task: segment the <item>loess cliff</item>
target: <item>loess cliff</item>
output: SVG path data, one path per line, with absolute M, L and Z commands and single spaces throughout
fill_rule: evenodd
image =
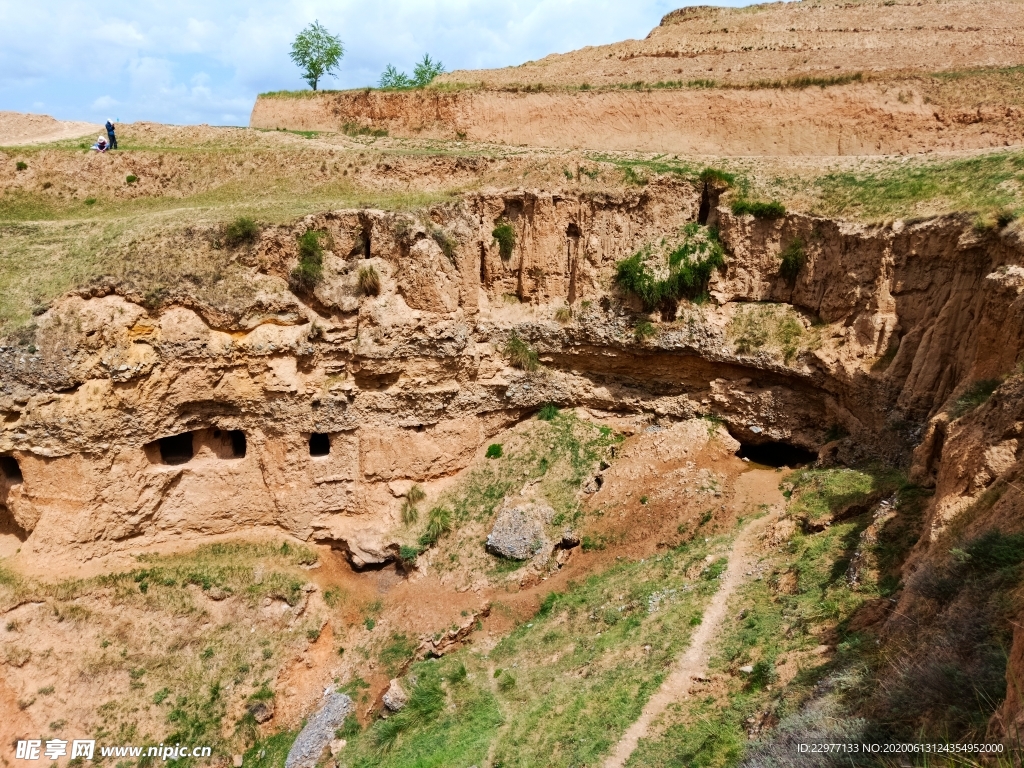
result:
M 634 336 L 636 306 L 614 286 L 615 262 L 695 221 L 702 196 L 693 185 L 665 180 L 633 193 L 583 196 L 537 190 L 471 195 L 420 218 L 376 210 L 335 211 L 265 230 L 254 245 L 238 248 L 236 256 L 266 288 L 234 315 L 173 297 L 153 311 L 138 297 L 105 287 L 64 299 L 36 319 L 35 350 L 4 349 L 3 454 L 19 468 L 5 495 L 6 527 L 23 541 L 22 556 L 77 552 L 94 556 L 173 538 L 273 526 L 306 540 L 331 542 L 351 553 L 356 565 L 384 562 L 398 552 L 385 533 L 399 514 L 395 483 L 430 481 L 457 473 L 492 435 L 548 403 L 681 419 L 713 413 L 744 443 L 786 442 L 849 461 L 874 451 L 898 461 L 927 429 L 927 448 L 917 448 L 921 475 L 931 478 L 942 464 L 946 424 L 928 421 L 972 383 L 1012 371 L 1021 349 L 1021 244 L 1015 227 L 980 233 L 962 216 L 883 226 L 856 225 L 794 214 L 770 221 L 735 215 L 717 201 L 711 215 L 728 257 L 708 283 L 713 302 L 657 312 L 657 335 L 638 341 Z M 789 317 L 798 330 L 792 352 L 745 347 L 737 335 L 751 308 L 764 301 L 779 311 L 758 321 L 767 325 Z M 298 260 L 297 237 L 308 230 L 324 234 L 324 280 L 308 293 L 289 291 L 288 277 Z M 543 366 L 535 373 L 512 368 L 503 352 L 511 333 L 534 347 Z M 792 242 L 803 242 L 807 260 L 792 284 L 780 274 L 780 253 Z M 514 252 L 504 259 L 491 232 L 503 220 L 516 231 Z M 952 489 L 938 509 L 968 501 L 986 486 Z M 377 296 L 360 289 L 359 272 L 370 268 L 380 277 Z M 312 457 L 310 437 L 327 435 L 329 452 Z
M 51 143 L 0 148 L 0 743 L 30 734 L 212 744 L 215 764 L 281 768 L 300 728 L 335 694 L 350 709 L 324 746 L 337 766 L 843 765 L 845 757 L 800 754 L 800 743 L 992 743 L 1003 752 L 928 765 L 1018 765 L 1024 710 L 1024 158 L 1021 152 L 1020 2 L 885 2 L 677 10 L 647 37 L 487 72 L 451 72 L 425 89 L 261 95 L 248 129 L 124 125 L 118 154 L 96 155 L 58 123 Z

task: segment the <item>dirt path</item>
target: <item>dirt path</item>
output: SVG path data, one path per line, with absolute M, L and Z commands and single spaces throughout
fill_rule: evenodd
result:
M 728 556 L 728 565 L 720 587 L 704 612 L 702 622 L 692 637 L 690 645 L 666 680 L 645 706 L 640 716 L 626 732 L 604 764 L 604 768 L 623 768 L 641 738 L 647 736 L 652 726 L 669 705 L 688 697 L 692 678 L 700 676 L 706 668 L 712 649 L 712 643 L 726 614 L 729 600 L 744 578 L 744 572 L 749 570 L 757 560 L 757 537 L 783 508 L 783 497 L 778 489 L 779 475 L 773 470 L 752 469 L 737 480 L 737 494 L 734 502 L 738 514 L 751 514 L 762 504 L 770 505 L 770 513 L 746 523 L 738 535 Z

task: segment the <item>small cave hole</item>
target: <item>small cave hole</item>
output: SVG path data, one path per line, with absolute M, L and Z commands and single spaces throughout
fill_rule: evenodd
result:
M 756 444 L 743 443 L 736 455 L 740 458 L 744 458 L 753 463 L 775 468 L 786 467 L 798 467 L 814 462 L 817 458 L 817 453 L 802 447 L 782 442 L 767 442 Z
M 317 457 L 329 455 L 331 447 L 329 434 L 324 433 L 312 433 L 309 439 L 309 450 L 310 456 Z
M 162 438 L 158 440 L 161 460 L 164 464 L 172 465 L 183 464 L 191 460 L 194 456 L 193 439 L 193 432 L 187 432 L 182 434 Z
M 234 458 L 245 458 L 247 450 L 247 442 L 245 433 L 241 430 L 231 430 L 229 433 L 232 449 L 232 454 Z
M 703 226 L 707 224 L 710 215 L 711 207 L 710 191 L 709 188 L 710 184 L 705 182 L 703 186 L 698 214 L 698 223 Z
M 0 473 L 5 481 L 10 484 L 19 484 L 23 482 L 23 476 L 17 460 L 11 456 L 0 456 Z
M 485 247 L 481 243 L 480 250 L 480 281 L 482 285 L 486 285 L 487 281 L 486 254 Z
M 369 228 L 364 228 L 362 232 L 363 248 L 365 259 L 371 259 L 371 237 Z
M 574 223 L 570 223 L 567 228 L 566 233 L 567 237 L 572 238 L 579 238 L 581 234 L 579 227 Z

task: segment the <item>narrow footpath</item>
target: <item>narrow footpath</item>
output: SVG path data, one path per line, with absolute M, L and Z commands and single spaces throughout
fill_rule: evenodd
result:
M 773 522 L 784 508 L 784 500 L 778 488 L 779 476 L 774 470 L 752 469 L 738 478 L 735 503 L 738 514 L 746 516 L 757 511 L 759 504 L 769 505 L 769 513 L 746 523 L 738 534 L 728 555 L 728 564 L 720 586 L 703 614 L 701 623 L 691 638 L 691 643 L 663 684 L 647 703 L 640 716 L 624 734 L 604 764 L 604 768 L 623 768 L 640 740 L 647 736 L 652 726 L 671 703 L 686 700 L 693 678 L 703 676 L 713 649 L 713 640 L 718 634 L 726 613 L 729 600 L 743 580 L 745 572 L 750 570 L 757 562 L 758 537 L 769 523 Z

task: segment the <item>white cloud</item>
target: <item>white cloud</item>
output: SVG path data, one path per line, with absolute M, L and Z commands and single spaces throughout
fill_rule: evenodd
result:
M 93 31 L 93 37 L 98 41 L 110 43 L 130 48 L 139 48 L 145 44 L 145 37 L 136 29 L 134 24 L 118 20 L 111 20 L 103 23 Z
M 118 105 L 118 102 L 109 95 L 104 95 L 94 100 L 90 106 L 94 112 L 99 112 L 107 110 Z
M 375 83 L 386 63 L 408 70 L 427 51 L 450 69 L 506 66 L 577 48 L 645 35 L 677 3 L 672 0 L 510 0 L 376 0 L 177 0 L 173 3 L 144 0 L 118 6 L 109 17 L 105 7 L 69 0 L 47 0 L 44 10 L 27 3 L 0 2 L 0 101 L 6 109 L 34 109 L 43 102 L 60 118 L 99 119 L 116 104 L 122 119 L 245 124 L 257 92 L 305 87 L 296 68 L 287 57 L 290 43 L 298 31 L 315 18 L 344 39 L 347 52 L 338 78 L 325 81 L 324 87 L 356 87 Z

